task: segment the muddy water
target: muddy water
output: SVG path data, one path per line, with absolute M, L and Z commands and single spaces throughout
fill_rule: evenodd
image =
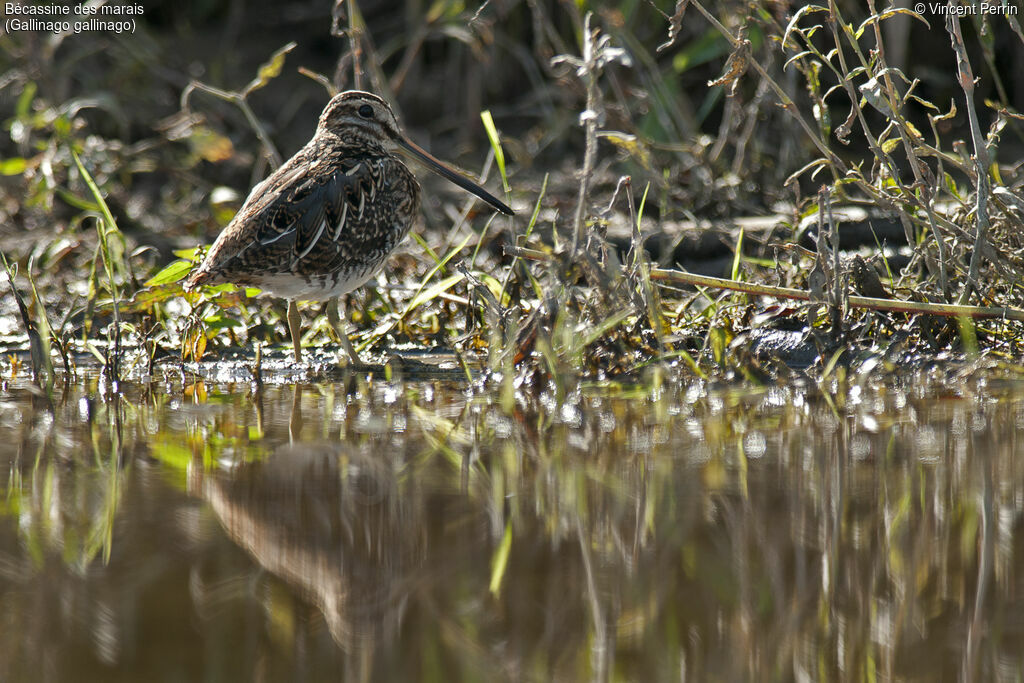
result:
M 996 680 L 1022 680 L 1024 663 L 1024 383 L 946 373 L 817 386 L 751 387 L 696 383 L 672 388 L 589 388 L 564 398 L 524 393 L 503 408 L 494 393 L 444 381 L 390 382 L 377 378 L 314 385 L 226 383 L 185 386 L 173 378 L 126 386 L 115 396 L 96 378 L 80 380 L 50 402 L 23 379 L 6 382 L 0 400 L 0 681 L 329 681 Z

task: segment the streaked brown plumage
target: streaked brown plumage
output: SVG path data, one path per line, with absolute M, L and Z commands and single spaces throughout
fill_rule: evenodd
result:
M 186 280 L 185 289 L 224 282 L 254 287 L 289 300 L 289 321 L 296 361 L 301 360 L 296 300 L 326 300 L 348 292 L 368 281 L 406 235 L 420 209 L 420 184 L 395 152 L 403 151 L 423 162 L 429 168 L 476 195 L 496 209 L 511 216 L 511 209 L 474 183 L 452 171 L 403 136 L 388 103 L 374 94 L 350 90 L 334 97 L 323 110 L 315 135 L 303 148 L 266 179 L 254 187 L 241 209 L 215 242 L 198 268 Z M 358 361 L 344 332 L 339 332 L 353 361 Z

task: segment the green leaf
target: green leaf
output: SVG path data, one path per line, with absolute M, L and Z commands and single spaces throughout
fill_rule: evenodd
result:
M 442 280 L 431 287 L 417 294 L 409 303 L 404 311 L 403 315 L 407 314 L 417 307 L 424 303 L 434 299 L 440 294 L 446 291 L 459 282 L 465 277 L 462 273 L 458 273 Z
M 496 300 L 500 301 L 502 305 L 509 305 L 509 301 L 507 293 L 503 297 L 502 288 L 502 283 L 496 278 L 489 274 L 482 272 L 474 273 L 485 285 L 494 296 Z
M 21 119 L 25 117 L 29 112 L 31 103 L 34 98 L 37 91 L 37 85 L 34 81 L 30 81 L 24 85 L 23 91 L 19 97 L 15 107 L 15 114 L 16 118 Z
M 116 233 L 119 232 L 116 222 L 101 192 L 90 173 L 88 172 L 75 151 L 71 150 L 74 161 L 83 179 L 89 188 L 96 202 L 105 221 L 106 234 Z
M 233 293 L 238 291 L 238 287 L 236 285 L 229 283 L 223 283 L 215 285 L 204 285 L 203 290 L 208 296 L 225 293 Z
M 951 194 L 959 200 L 962 200 L 962 198 L 957 185 L 953 177 L 947 172 L 944 172 L 944 177 L 946 188 Z
M 649 181 L 645 187 L 637 212 L 637 221 L 636 228 L 639 233 L 641 222 L 644 212 L 651 185 Z
M 979 347 L 977 337 L 977 332 L 975 323 L 969 316 L 963 315 L 956 318 L 958 325 L 962 346 L 968 357 L 977 357 L 979 352 Z
M 810 50 L 805 50 L 800 52 L 799 52 L 787 60 L 783 66 L 783 70 L 787 69 L 792 63 L 801 59 L 808 56 L 813 56 L 816 54 Z
M 463 250 L 474 235 L 470 234 L 458 245 L 454 247 L 446 254 L 444 258 L 436 263 L 421 281 L 416 293 L 403 314 L 403 317 L 414 308 L 422 303 L 431 299 L 454 284 L 454 282 L 428 296 L 423 291 L 425 284 L 457 254 Z
M 901 145 L 901 138 L 891 138 L 884 141 L 881 145 L 882 149 L 886 154 L 890 154 Z
M 198 250 L 203 249 L 205 250 L 207 247 L 202 246 L 189 249 L 174 250 L 173 253 L 177 257 L 191 261 L 194 261 Z
M 788 177 L 784 183 L 784 186 L 793 182 L 806 172 L 813 169 L 816 171 L 826 167 L 830 164 L 827 159 L 816 159 L 796 171 Z
M 859 37 L 868 26 L 903 13 L 922 22 L 930 29 L 930 23 L 920 14 L 914 12 L 907 8 L 898 8 L 890 8 L 885 10 L 880 13 L 873 15 L 863 22 L 857 30 L 856 35 Z
M 609 331 L 619 325 L 633 314 L 632 310 L 628 309 L 624 309 L 602 321 L 601 323 L 591 328 L 584 334 L 580 334 L 577 338 L 578 344 L 578 348 L 582 349 L 587 347 L 595 342 L 602 337 Z
M 807 14 L 814 12 L 828 12 L 827 8 L 817 5 L 806 5 L 798 10 L 794 15 L 788 24 L 784 32 L 782 43 L 783 47 L 787 46 L 789 42 L 790 33 L 795 30 L 799 21 Z
M 123 246 L 123 239 L 115 220 L 99 188 L 91 175 L 86 169 L 76 151 L 72 147 L 71 152 L 74 161 L 82 178 L 86 183 L 93 197 L 101 210 L 102 220 L 97 221 L 97 231 L 99 239 L 99 245 L 103 258 L 103 263 L 107 278 L 107 284 L 112 295 L 115 313 L 115 321 L 117 321 L 117 302 L 119 295 L 114 273 L 116 265 L 112 260 L 112 253 L 118 249 L 118 245 Z M 118 260 L 124 273 L 122 254 L 120 254 Z
M 506 171 L 505 159 L 498 132 L 496 129 L 490 110 L 484 110 L 480 115 L 492 148 L 494 152 L 496 161 L 503 183 L 504 190 L 508 192 L 510 188 L 507 180 Z
M 731 272 L 731 279 L 735 281 L 739 280 L 740 270 L 740 264 L 742 257 L 742 248 L 744 236 L 744 229 L 741 227 L 738 237 L 734 252 L 734 259 Z
M 161 285 L 149 286 L 136 292 L 131 299 L 121 304 L 122 310 L 126 312 L 134 312 L 151 311 L 154 306 L 181 295 L 182 291 L 181 286 L 174 283 L 166 283 Z
M 281 73 L 287 54 L 297 46 L 296 42 L 292 41 L 281 48 L 274 53 L 269 60 L 260 67 L 257 73 L 257 77 L 247 85 L 243 92 L 246 95 L 264 86 Z
M 193 264 L 191 261 L 178 260 L 171 263 L 155 275 L 145 283 L 146 288 L 164 284 L 176 282 L 182 279 L 192 270 Z
M 27 167 L 27 162 L 24 158 L 18 157 L 1 160 L 0 163 L 0 175 L 9 176 L 21 175 Z
M 55 191 L 64 201 L 73 207 L 83 211 L 92 212 L 98 214 L 100 213 L 100 208 L 98 204 L 87 199 L 80 197 L 69 191 L 58 186 Z
M 242 327 L 244 324 L 239 320 L 219 314 L 214 314 L 203 319 L 203 323 L 207 330 L 214 330 L 235 327 Z

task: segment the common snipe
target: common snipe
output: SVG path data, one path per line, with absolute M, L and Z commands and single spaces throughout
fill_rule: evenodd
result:
M 408 232 L 421 205 L 418 181 L 395 152 L 404 151 L 437 173 L 475 195 L 505 215 L 514 215 L 510 208 L 475 183 L 453 171 L 404 136 L 389 105 L 377 95 L 360 91 L 346 91 L 335 96 L 325 107 L 313 138 L 297 153 L 252 190 L 239 212 L 216 240 L 198 268 L 185 281 L 187 291 L 204 284 L 230 283 L 254 287 L 288 300 L 288 320 L 296 362 L 301 360 L 299 316 L 296 301 L 325 301 L 361 286 L 375 273 Z M 343 329 L 338 331 L 352 362 L 359 360 Z

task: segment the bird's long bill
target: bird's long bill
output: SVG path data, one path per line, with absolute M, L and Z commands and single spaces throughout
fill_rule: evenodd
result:
M 399 137 L 398 142 L 399 146 L 425 165 L 430 169 L 458 186 L 475 195 L 500 212 L 510 216 L 514 215 L 513 210 L 504 203 L 492 195 L 476 183 L 456 172 L 417 145 L 407 139 Z

